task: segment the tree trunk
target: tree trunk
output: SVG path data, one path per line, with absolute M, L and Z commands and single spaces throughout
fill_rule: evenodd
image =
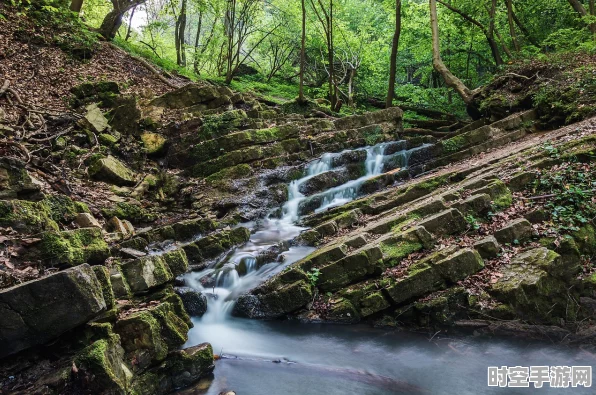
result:
M 508 15 L 508 21 L 510 33 L 514 48 L 515 48 L 516 52 L 520 52 L 520 46 L 517 39 L 513 17 L 513 15 L 512 0 L 506 0 L 506 3 Z
M 186 66 L 185 36 L 187 19 L 187 0 L 182 0 L 181 10 L 178 18 L 177 25 L 177 29 L 176 38 L 178 42 L 176 47 L 177 51 L 177 64 L 182 67 Z
M 395 93 L 395 87 L 397 67 L 397 56 L 398 50 L 401 31 L 401 0 L 396 0 L 396 19 L 395 30 L 392 43 L 392 47 L 390 61 L 389 81 L 388 92 L 386 100 L 386 108 L 392 107 L 393 100 Z
M 113 8 L 105 17 L 101 25 L 99 30 L 103 37 L 109 40 L 113 40 L 122 24 L 123 16 L 131 9 L 145 2 L 145 0 L 112 0 Z
M 498 45 L 494 38 L 494 19 L 495 18 L 491 17 L 491 24 L 488 29 L 482 24 L 478 21 L 462 11 L 441 0 L 435 0 L 450 10 L 456 13 L 469 22 L 479 27 L 485 36 L 489 45 L 492 54 L 497 66 L 503 65 L 503 61 L 499 50 Z M 489 14 L 494 14 L 494 12 L 489 9 Z M 493 0 L 493 7 L 495 6 L 496 0 Z M 492 25 L 493 30 L 489 29 Z
M 334 109 L 336 108 L 338 96 L 337 95 L 337 88 L 335 85 L 335 80 L 334 73 L 335 75 L 334 60 L 334 53 L 333 30 L 333 0 L 329 0 L 329 13 L 327 18 L 328 34 L 328 50 L 329 72 L 329 84 L 331 108 Z
M 125 39 L 125 41 L 128 41 L 129 37 L 130 39 L 131 31 L 132 19 L 133 19 L 136 8 L 137 7 L 133 7 L 131 11 L 131 12 L 127 29 L 127 33 Z
M 437 11 L 436 4 L 436 0 L 429 0 L 432 37 L 433 65 L 436 71 L 441 74 L 441 75 L 445 81 L 446 85 L 454 89 L 466 104 L 470 104 L 472 100 L 472 91 L 464 85 L 457 77 L 452 74 L 442 61 L 440 53 L 440 43 Z
M 589 15 L 588 12 L 583 5 L 579 0 L 568 0 L 568 1 L 575 11 L 578 13 L 580 17 L 584 17 Z M 589 25 L 589 28 L 592 33 L 596 34 L 596 24 L 594 23 L 593 23 Z
M 497 0 L 492 0 L 491 7 L 489 13 L 490 20 L 487 38 L 490 47 L 497 66 L 501 66 L 504 63 L 500 54 L 497 43 L 494 39 L 495 23 L 496 12 Z
M 80 13 L 83 5 L 83 0 L 72 0 L 70 7 L 70 10 L 74 12 Z
M 300 61 L 299 84 L 299 96 L 298 100 L 301 104 L 305 102 L 304 89 L 304 80 L 305 58 L 305 53 L 306 31 L 306 15 L 305 0 L 301 0 L 302 16 L 302 25 L 301 44 Z
M 517 16 L 513 10 L 512 12 L 512 16 L 514 21 L 518 27 L 530 42 L 533 45 L 539 47 L 539 43 L 535 40 L 528 30 L 522 23 Z
M 199 57 L 199 45 L 201 32 L 202 28 L 202 23 L 203 13 L 201 10 L 199 13 L 199 17 L 197 27 L 195 42 L 193 69 L 196 74 L 200 74 L 198 63 Z

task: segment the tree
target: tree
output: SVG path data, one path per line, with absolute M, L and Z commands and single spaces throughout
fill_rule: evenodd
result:
M 386 101 L 386 109 L 392 106 L 394 94 L 395 94 L 395 86 L 397 67 L 397 56 L 401 31 L 401 0 L 396 0 L 396 9 L 395 16 L 396 20 L 395 27 L 395 31 L 393 37 L 391 54 L 390 59 L 390 65 L 389 78 L 388 91 Z
M 329 93 L 329 99 L 333 110 L 338 111 L 338 94 L 335 79 L 335 72 L 334 61 L 335 57 L 334 52 L 333 25 L 333 0 L 329 0 L 329 5 L 327 9 L 321 0 L 316 0 L 317 2 L 315 5 L 315 0 L 310 0 L 311 5 L 316 16 L 323 30 L 327 49 L 327 66 L 326 70 L 328 75 Z
M 304 75 L 306 59 L 305 60 L 306 31 L 306 13 L 305 0 L 301 0 L 301 10 L 302 14 L 301 25 L 301 45 L 300 58 L 299 81 L 299 96 L 298 100 L 301 104 L 305 102 L 304 89 Z
M 516 52 L 520 52 L 520 46 L 516 36 L 514 20 L 513 19 L 513 13 L 512 0 L 505 0 L 507 9 L 508 20 L 509 30 L 510 28 L 510 33 L 514 48 L 515 48 Z
M 185 34 L 186 30 L 187 16 L 187 0 L 182 0 L 180 14 L 176 17 L 175 32 L 175 44 L 177 59 L 177 64 L 182 67 L 186 66 Z
M 471 23 L 479 27 L 484 34 L 486 38 L 492 53 L 496 65 L 500 66 L 504 63 L 500 54 L 497 42 L 494 39 L 494 24 L 496 9 L 496 0 L 492 0 L 492 5 L 489 10 L 489 14 L 490 20 L 488 28 L 477 20 L 468 14 L 459 9 L 456 8 L 447 3 L 442 0 L 435 0 L 453 12 L 459 15 L 466 20 Z
M 432 37 L 433 68 L 442 76 L 445 81 L 446 85 L 454 89 L 466 104 L 471 104 L 473 94 L 471 90 L 446 67 L 442 60 L 440 52 L 440 43 L 437 8 L 436 4 L 438 0 L 429 0 Z
M 102 36 L 111 41 L 115 36 L 122 23 L 123 16 L 133 8 L 145 2 L 147 0 L 111 0 L 113 8 L 105 17 L 99 29 Z
M 589 15 L 588 12 L 583 5 L 579 0 L 568 0 L 570 4 L 573 8 L 579 15 L 581 17 L 585 17 Z M 596 23 L 591 23 L 589 26 L 590 30 L 593 34 L 596 34 Z M 593 0 L 590 0 L 590 8 L 594 8 L 592 1 Z
M 73 0 L 71 1 L 70 10 L 74 12 L 80 13 L 83 5 L 83 0 Z

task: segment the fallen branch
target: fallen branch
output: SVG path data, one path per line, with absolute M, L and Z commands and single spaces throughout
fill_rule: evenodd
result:
M 544 195 L 529 197 L 522 197 L 523 200 L 537 200 L 550 198 L 555 197 L 561 195 L 559 194 L 546 194 L 548 195 Z M 596 189 L 591 189 L 593 190 L 589 190 L 581 191 L 581 193 L 592 193 L 596 192 Z

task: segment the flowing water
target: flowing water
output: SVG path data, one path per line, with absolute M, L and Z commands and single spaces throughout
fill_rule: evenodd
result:
M 204 387 L 200 385 L 184 392 L 216 395 L 225 390 L 235 390 L 240 395 L 281 394 L 378 394 L 411 393 L 464 394 L 497 393 L 522 393 L 507 389 L 490 390 L 486 385 L 487 366 L 516 365 L 572 365 L 595 365 L 596 356 L 588 353 L 574 353 L 557 347 L 522 344 L 511 341 L 447 340 L 429 340 L 423 336 L 391 332 L 362 326 L 306 325 L 295 322 L 263 322 L 232 317 L 231 313 L 237 297 L 315 250 L 310 247 L 292 246 L 273 262 L 258 262 L 259 254 L 294 239 L 305 229 L 296 224 L 300 218 L 300 204 L 315 195 L 320 203 L 316 212 L 347 203 L 359 196 L 359 189 L 366 180 L 398 167 L 407 168 L 411 154 L 426 146 L 410 150 L 400 149 L 385 155 L 389 142 L 366 148 L 365 172 L 363 176 L 309 197 L 300 192 L 300 186 L 314 177 L 339 168 L 336 164 L 341 156 L 349 152 L 326 154 L 306 167 L 304 177 L 289 183 L 288 200 L 282 208 L 282 218 L 267 218 L 256 223 L 244 224 L 253 231 L 249 242 L 213 268 L 184 275 L 186 284 L 208 295 L 208 310 L 201 318 L 193 318 L 194 326 L 189 333 L 188 346 L 210 341 L 215 353 L 227 356 L 216 363 L 215 381 Z M 205 278 L 210 278 L 209 287 L 203 286 Z M 573 393 L 588 393 L 576 388 Z

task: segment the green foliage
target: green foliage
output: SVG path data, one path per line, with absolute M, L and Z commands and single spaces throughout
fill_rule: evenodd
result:
M 542 171 L 534 186 L 536 193 L 545 194 L 549 196 L 544 206 L 550 213 L 558 231 L 576 231 L 596 217 L 596 173 L 590 164 L 565 162 L 552 168 Z
M 307 277 L 312 288 L 316 287 L 316 285 L 319 279 L 320 275 L 320 269 L 316 268 L 314 268 L 307 272 L 306 273 Z
M 473 215 L 469 214 L 470 215 L 466 215 L 465 219 L 468 224 L 469 224 L 470 228 L 476 231 L 480 229 L 480 224 L 476 218 Z

